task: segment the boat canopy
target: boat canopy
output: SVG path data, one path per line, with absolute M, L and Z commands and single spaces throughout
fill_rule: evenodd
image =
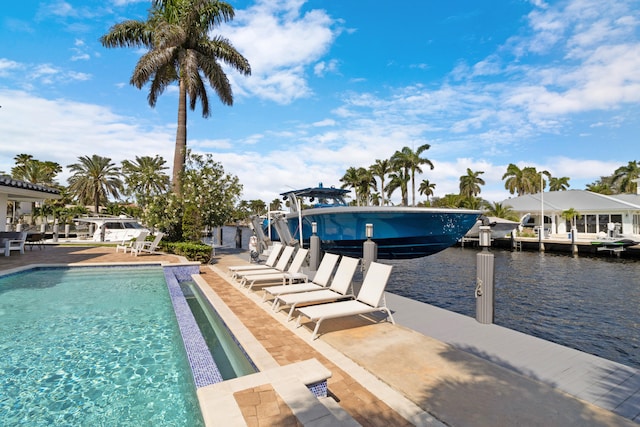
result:
M 325 207 L 348 206 L 345 200 L 345 196 L 350 193 L 350 190 L 340 189 L 334 187 L 324 188 L 321 182 L 318 187 L 313 187 L 296 190 L 292 190 L 282 193 L 281 194 L 285 200 L 289 199 L 293 200 L 298 199 L 305 199 L 315 207 Z M 297 203 L 290 203 L 290 209 L 293 211 L 297 211 Z

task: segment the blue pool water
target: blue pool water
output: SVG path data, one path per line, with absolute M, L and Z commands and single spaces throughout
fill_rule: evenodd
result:
M 50 426 L 54 425 L 119 426 L 202 426 L 202 422 L 192 377 L 161 268 L 110 268 L 39 269 L 0 278 L 0 418 L 2 425 Z

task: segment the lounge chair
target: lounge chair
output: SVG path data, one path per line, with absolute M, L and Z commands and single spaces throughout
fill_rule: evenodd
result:
M 271 251 L 267 259 L 263 265 L 252 265 L 250 264 L 229 266 L 228 269 L 233 279 L 236 275 L 236 272 L 252 270 L 262 269 L 275 266 L 279 256 L 281 253 L 284 247 L 281 243 L 277 242 L 272 245 Z
M 276 297 L 273 306 L 274 311 L 278 311 L 281 305 L 286 305 L 290 307 L 287 320 L 290 320 L 295 309 L 301 305 L 314 304 L 334 301 L 346 298 L 352 298 L 355 296 L 350 293 L 351 289 L 352 280 L 359 263 L 359 259 L 345 256 L 343 256 L 339 264 L 334 277 L 329 288 L 306 292 L 280 295 Z
M 316 323 L 312 336 L 312 340 L 316 338 L 322 321 L 329 319 L 341 317 L 365 314 L 380 311 L 384 312 L 392 323 L 395 323 L 390 310 L 386 306 L 386 302 L 384 296 L 384 291 L 388 281 L 393 266 L 372 262 L 363 281 L 362 286 L 355 300 L 343 301 L 298 308 L 299 313 L 296 324 L 296 328 L 300 326 L 301 317 L 304 316 Z
M 244 276 L 241 285 L 243 286 L 249 283 L 248 288 L 250 291 L 256 282 L 263 282 L 272 283 L 276 281 L 284 283 L 289 275 L 294 275 L 300 272 L 303 264 L 307 257 L 309 250 L 301 248 L 297 252 L 288 269 L 284 272 L 272 272 L 261 274 Z
M 275 267 L 266 267 L 262 266 L 262 268 L 236 272 L 234 276 L 241 283 L 243 282 L 245 277 L 247 276 L 263 274 L 273 272 L 277 273 L 281 273 L 285 271 L 287 267 L 293 256 L 294 250 L 295 252 L 295 247 L 291 246 L 286 246 L 283 250 L 281 255 Z
M 128 250 L 132 250 L 133 247 L 143 242 L 145 242 L 149 232 L 144 230 L 139 233 L 137 237 L 128 241 L 124 241 L 121 243 L 116 245 L 116 253 L 122 250 L 125 254 Z
M 154 253 L 156 250 L 160 242 L 164 235 L 162 232 L 158 232 L 152 242 L 144 241 L 133 245 L 131 249 L 131 253 L 136 256 L 140 253 L 146 252 L 147 253 Z
M 26 240 L 27 232 L 25 231 L 7 239 L 4 244 L 4 256 L 9 257 L 11 251 L 19 251 L 20 254 L 24 254 L 24 247 Z
M 269 296 L 276 297 L 284 294 L 304 292 L 319 290 L 328 286 L 331 276 L 339 258 L 337 254 L 326 253 L 323 258 L 313 279 L 309 282 L 294 284 L 266 287 L 264 289 L 263 301 L 266 301 Z M 273 304 L 275 304 L 275 299 L 274 297 Z

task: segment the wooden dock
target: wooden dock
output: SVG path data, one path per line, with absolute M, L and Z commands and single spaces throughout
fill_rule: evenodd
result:
M 439 340 L 510 370 L 542 382 L 576 397 L 639 423 L 640 423 L 640 370 L 493 324 L 489 325 L 479 323 L 473 318 L 393 294 L 386 293 L 387 304 L 393 311 L 393 315 L 397 323 Z

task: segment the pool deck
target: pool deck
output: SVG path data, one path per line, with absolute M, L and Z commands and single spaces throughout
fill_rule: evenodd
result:
M 261 346 L 274 374 L 266 372 L 252 383 L 247 379 L 230 383 L 226 402 L 232 404 L 226 412 L 236 414 L 234 425 L 338 425 L 356 425 L 373 426 L 406 425 L 462 426 L 470 425 L 577 426 L 637 426 L 640 421 L 640 371 L 628 367 L 494 325 L 481 325 L 471 318 L 387 293 L 388 306 L 393 310 L 397 325 L 360 318 L 337 319 L 323 323 L 320 337 L 312 342 L 309 324 L 296 329 L 283 313 L 274 313 L 268 304 L 262 302 L 262 292 L 241 290 L 231 282 L 226 272 L 226 265 L 248 263 L 246 253 L 219 250 L 211 266 L 201 266 L 201 277 Z M 129 254 L 115 253 L 114 247 L 78 247 L 49 246 L 0 258 L 0 270 L 10 270 L 30 264 L 184 262 L 179 257 L 158 254 L 133 257 Z M 336 418 L 311 417 L 312 410 L 304 412 L 296 405 L 299 394 L 293 368 L 314 359 L 330 372 L 328 387 L 331 399 L 325 403 Z

